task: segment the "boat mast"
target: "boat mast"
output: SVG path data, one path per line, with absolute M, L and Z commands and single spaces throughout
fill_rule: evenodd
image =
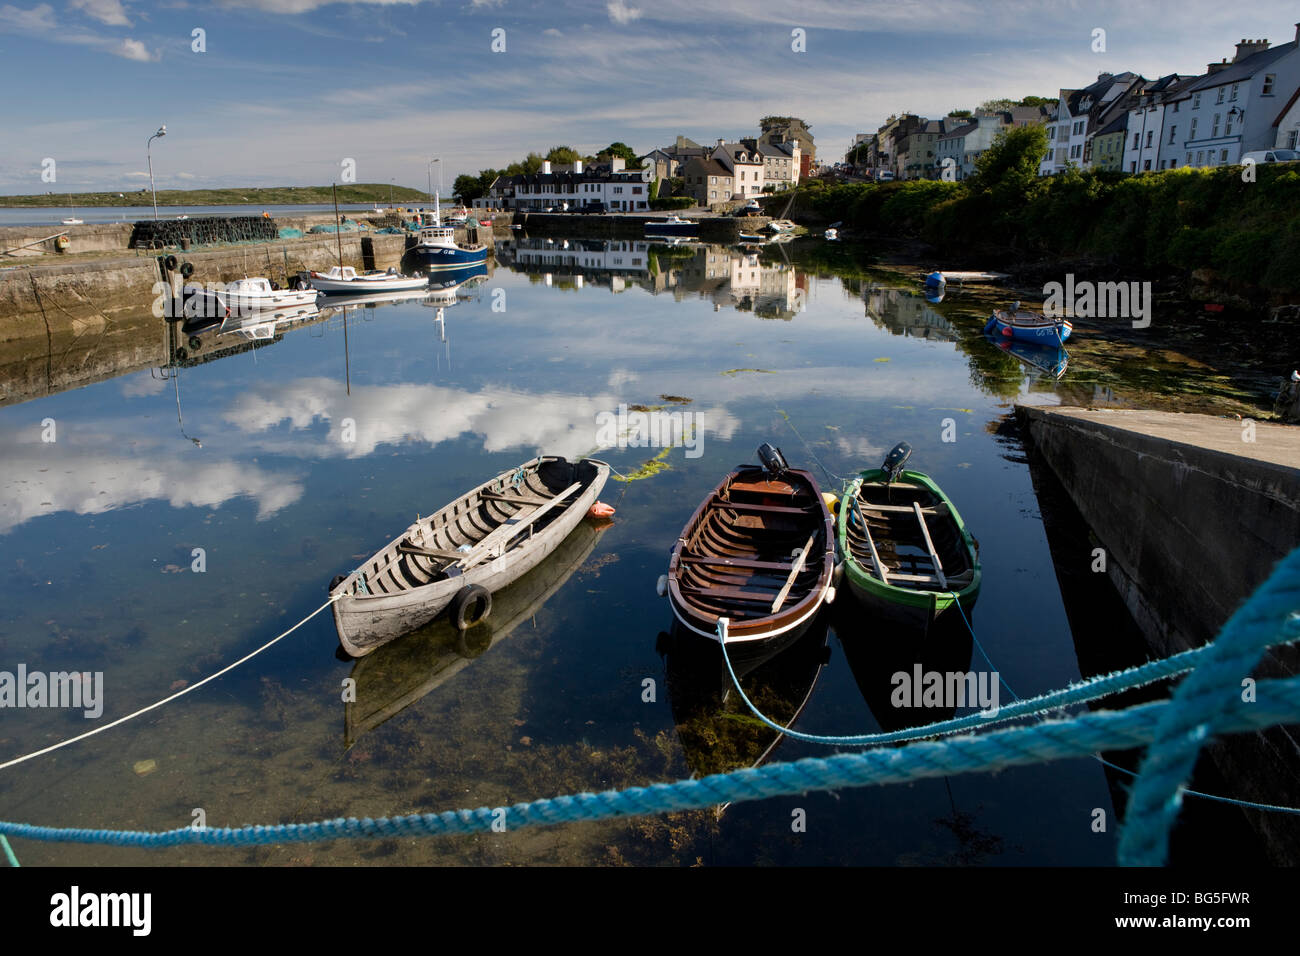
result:
M 336 184 L 332 184 L 333 196 L 336 220 L 336 235 L 338 248 L 340 276 L 342 276 L 343 264 L 343 259 L 341 241 L 341 223 L 339 215 L 337 196 L 337 188 Z

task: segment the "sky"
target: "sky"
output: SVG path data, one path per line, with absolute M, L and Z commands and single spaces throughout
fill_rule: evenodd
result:
M 1300 7 L 1294 0 L 1225 4 L 1218 0 L 1092 0 L 654 0 L 215 0 L 0 1 L 0 194 L 147 189 L 146 141 L 164 123 L 168 134 L 150 148 L 157 188 L 317 185 L 354 180 L 425 188 L 431 158 L 444 182 L 563 144 L 591 153 L 620 140 L 642 154 L 684 135 L 702 143 L 755 135 L 760 116 L 797 115 L 811 126 L 820 159 L 842 157 L 857 132 L 873 131 L 892 113 L 907 111 L 935 117 L 997 97 L 1054 96 L 1060 88 L 1088 85 L 1101 71 L 1194 74 L 1233 52 L 1241 37 L 1292 41 Z M 1095 51 L 1095 30 L 1104 30 L 1105 51 Z

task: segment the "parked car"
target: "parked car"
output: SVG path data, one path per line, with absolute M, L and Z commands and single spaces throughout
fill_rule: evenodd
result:
M 874 177 L 877 182 L 882 182 L 893 181 L 895 177 L 894 171 L 885 169 L 887 170 L 879 170 Z
M 1300 152 L 1286 149 L 1273 149 L 1269 150 L 1258 150 L 1246 152 L 1242 157 L 1241 161 L 1252 160 L 1257 164 L 1300 161 Z

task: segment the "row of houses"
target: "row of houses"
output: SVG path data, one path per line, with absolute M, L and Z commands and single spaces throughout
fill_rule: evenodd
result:
M 723 205 L 794 186 L 808 173 L 815 156 L 812 135 L 800 120 L 782 117 L 760 124 L 760 136 L 730 142 L 720 138 L 714 146 L 702 146 L 680 135 L 672 146 L 656 149 L 640 158 L 640 169 L 628 169 L 621 157 L 599 164 L 554 164 L 546 161 L 537 173 L 497 177 L 484 196 L 472 202 L 476 208 L 515 209 L 526 211 L 592 212 L 597 211 L 633 212 L 648 210 L 654 182 L 666 194 L 663 183 L 671 179 L 682 179 L 685 195 L 691 195 L 701 206 Z
M 1055 175 L 1070 167 L 1120 170 L 1130 173 L 1235 164 L 1248 152 L 1277 149 L 1296 150 L 1300 139 L 1300 23 L 1292 40 L 1274 47 L 1265 39 L 1239 41 L 1232 59 L 1224 58 L 1197 75 L 1171 74 L 1151 80 L 1132 72 L 1100 73 L 1095 82 L 1081 88 L 1061 89 L 1054 107 L 1021 107 L 999 112 L 980 111 L 933 120 L 911 114 L 892 116 L 875 134 L 860 134 L 851 155 L 858 166 L 899 179 L 940 178 L 950 169 L 949 178 L 962 179 L 974 174 L 975 162 L 999 131 L 1009 126 L 1045 125 L 1049 146 L 1039 166 L 1039 175 Z
M 1007 110 L 993 111 L 977 110 L 968 114 L 952 114 L 941 119 L 930 119 L 914 114 L 892 115 L 875 134 L 859 134 L 853 150 L 846 158 L 861 170 L 868 170 L 878 178 L 912 179 L 921 178 L 940 178 L 949 169 L 949 178 L 962 179 L 973 174 L 976 160 L 992 143 L 997 134 L 1005 127 L 1047 123 L 1051 112 L 1046 107 L 1014 107 Z

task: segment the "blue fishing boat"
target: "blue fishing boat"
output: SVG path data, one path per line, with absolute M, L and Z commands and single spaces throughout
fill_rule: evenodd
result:
M 995 310 L 984 328 L 984 333 L 999 338 L 1007 338 L 1031 344 L 1050 346 L 1060 346 L 1068 339 L 1072 331 L 1072 324 L 1063 317 L 1050 317 L 1020 309 L 1017 301 L 1009 310 Z
M 463 244 L 456 241 L 454 228 L 441 223 L 435 196 L 435 209 L 431 220 L 426 216 L 422 217 L 416 245 L 413 251 L 421 260 L 423 271 L 434 272 L 470 267 L 486 263 L 487 249 L 483 243 Z

